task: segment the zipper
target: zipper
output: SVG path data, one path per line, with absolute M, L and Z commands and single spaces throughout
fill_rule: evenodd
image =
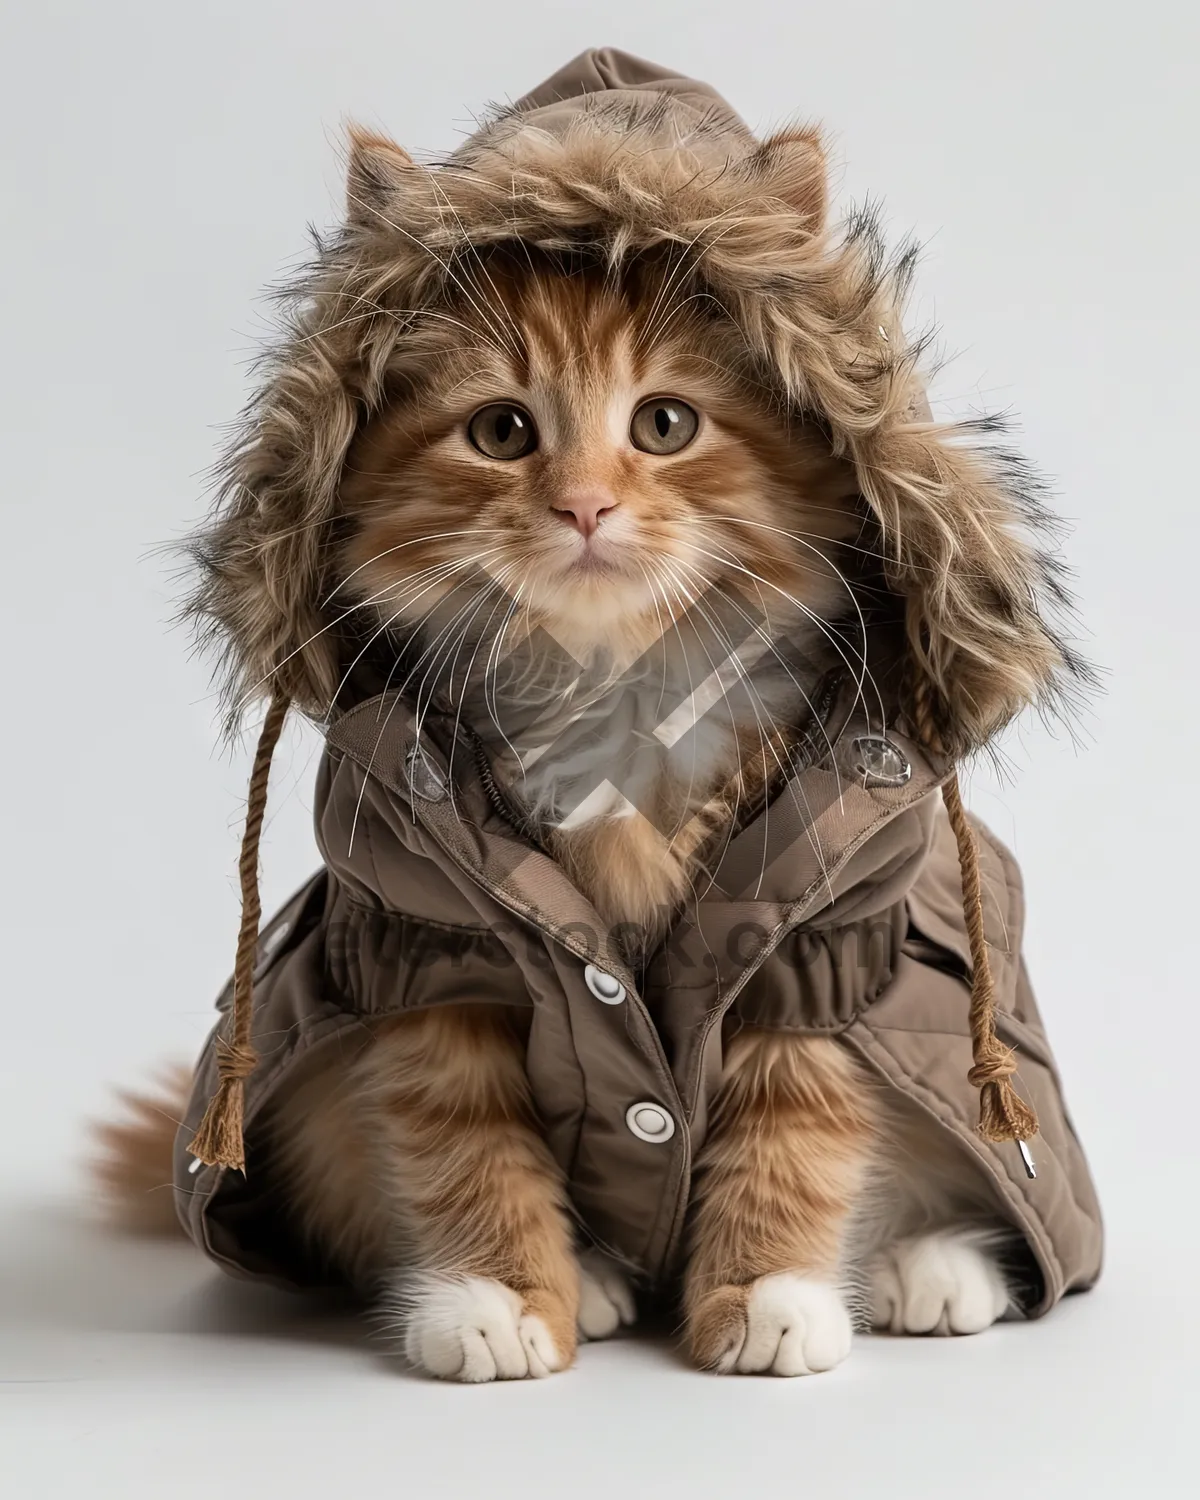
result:
M 539 848 L 544 850 L 544 846 L 536 828 L 530 819 L 522 815 L 502 791 L 494 777 L 485 747 L 477 734 L 472 730 L 464 726 L 464 731 L 470 739 L 476 767 L 485 793 L 493 809 L 520 833 Z

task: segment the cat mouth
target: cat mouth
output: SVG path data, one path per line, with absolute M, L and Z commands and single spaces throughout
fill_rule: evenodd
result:
M 630 572 L 627 563 L 620 555 L 621 549 L 608 542 L 597 539 L 591 539 L 571 551 L 561 562 L 561 575 L 570 578 L 591 578 L 625 576 Z
M 599 553 L 589 546 L 568 564 L 567 571 L 574 574 L 593 575 L 605 575 L 626 571 L 614 559 L 597 554 Z

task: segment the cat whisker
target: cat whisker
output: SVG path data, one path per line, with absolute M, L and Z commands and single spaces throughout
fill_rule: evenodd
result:
M 509 608 L 485 666 L 483 689 L 485 708 L 504 745 L 516 764 L 520 767 L 520 758 L 499 721 L 496 675 L 501 657 L 504 637 L 519 607 L 523 583 L 512 597 Z M 488 688 L 489 672 L 492 680 L 492 692 L 489 700 Z
M 401 606 L 373 633 L 348 666 L 331 699 L 328 712 L 331 712 L 356 667 L 378 638 L 389 630 L 422 594 L 435 587 L 463 568 L 477 564 L 480 559 L 502 549 L 494 548 L 471 557 L 459 559 L 436 565 L 406 579 L 399 594 L 388 592 L 385 596 L 389 604 L 402 600 Z M 412 590 L 420 583 L 425 584 L 413 597 Z
M 695 269 L 694 265 L 688 266 L 688 254 L 707 231 L 731 216 L 727 213 L 709 219 L 681 249 L 674 266 L 659 288 L 651 307 L 634 342 L 635 352 L 651 344 L 658 334 L 655 324 L 660 308 L 669 296 L 685 269 Z M 724 230 L 705 246 L 697 260 L 710 251 L 716 243 L 735 227 L 738 219 Z
M 349 605 L 336 616 L 313 632 L 295 648 L 287 654 L 256 682 L 247 687 L 239 698 L 234 702 L 232 711 L 235 718 L 253 698 L 259 689 L 279 673 L 286 664 L 300 654 L 323 635 L 341 625 L 357 612 L 369 608 L 382 599 L 387 599 L 397 585 L 391 582 L 373 594 Z
M 666 308 L 654 332 L 653 337 L 649 342 L 650 347 L 664 337 L 674 320 L 690 304 L 697 301 L 713 302 L 724 310 L 718 299 L 711 292 L 703 291 L 690 294 L 679 301 L 674 302 Z
M 404 700 L 407 689 L 413 675 L 429 651 L 427 647 L 398 690 L 382 722 L 369 758 L 359 795 L 356 801 L 354 814 L 352 819 L 348 845 L 348 850 L 352 849 L 357 826 L 375 758 L 386 734 L 387 727 L 398 705 Z M 420 691 L 418 687 L 415 733 L 419 737 L 423 723 L 420 708 Z M 460 616 L 456 615 L 449 625 L 440 632 L 438 639 L 451 628 Z M 392 674 L 390 672 L 383 691 L 385 697 L 390 688 Z M 468 608 L 477 595 L 473 595 L 464 608 Z M 488 583 L 483 587 L 490 590 L 496 584 Z M 459 585 L 455 585 L 454 592 Z
M 525 357 L 524 340 L 522 332 L 506 307 L 497 287 L 488 270 L 483 257 L 469 235 L 457 210 L 437 179 L 437 174 L 431 172 L 428 177 L 434 189 L 451 212 L 461 232 L 463 242 L 474 257 L 488 283 L 495 300 L 493 306 L 507 322 L 513 336 L 513 352 L 519 362 Z M 482 297 L 483 292 L 476 282 L 476 287 Z
M 785 787 L 791 795 L 824 878 L 832 896 L 832 888 L 829 884 L 829 875 L 825 865 L 823 853 L 813 831 L 813 820 L 812 811 L 802 787 L 797 778 L 797 773 L 803 769 L 795 760 L 787 744 L 786 735 L 774 722 L 773 716 L 763 704 L 772 722 L 773 733 L 784 747 L 787 758 L 786 765 L 771 742 L 771 753 L 782 774 L 789 777 Z M 761 882 L 765 875 L 771 805 L 769 801 L 764 809 L 763 822 L 763 846 L 759 877 L 756 887 L 756 896 L 761 889 Z M 815 717 L 815 711 L 808 695 L 789 671 L 788 676 L 799 690 L 803 700 Z M 840 773 L 834 760 L 834 773 L 839 802 L 842 794 Z M 818 723 L 832 760 L 832 747 L 823 723 Z M 738 609 L 736 602 L 722 591 L 723 595 L 734 608 Z M 763 747 L 764 772 L 766 767 L 766 746 Z M 803 805 L 797 798 L 803 799 Z
M 393 231 L 403 236 L 424 252 L 442 268 L 446 275 L 459 289 L 475 309 L 491 333 L 502 343 L 501 334 L 491 322 L 483 308 L 476 302 L 469 289 L 456 274 L 450 261 L 442 258 L 427 244 L 404 227 L 380 212 L 374 205 L 368 205 L 351 193 L 351 200 L 377 217 Z
M 673 577 L 669 569 L 665 569 L 668 585 L 675 594 L 679 608 L 678 613 L 672 610 L 672 623 L 681 645 L 687 678 L 688 692 L 685 702 L 691 702 L 702 684 L 696 684 L 692 676 L 690 658 L 680 630 L 680 619 L 686 615 L 692 603 Z M 680 799 L 681 804 L 675 824 L 668 837 L 668 845 L 672 847 L 690 821 L 689 810 L 695 786 L 697 763 L 697 740 L 692 737 L 692 761 L 685 793 Z M 701 641 L 701 649 L 708 658 L 711 670 L 715 670 L 711 657 Z M 664 672 L 667 667 L 664 653 Z
M 790 603 L 817 627 L 830 643 L 848 669 L 856 672 L 856 702 L 860 702 L 870 723 L 870 709 L 863 690 L 864 683 L 869 681 L 875 693 L 880 713 L 880 725 L 887 723 L 882 694 L 869 669 L 864 651 L 858 654 L 858 669 L 854 666 L 842 647 L 842 639 L 822 617 L 786 590 L 750 569 L 727 552 L 722 555 L 710 552 L 692 542 L 697 551 L 773 590 Z M 855 607 L 863 640 L 866 641 L 866 628 L 860 607 L 849 584 L 839 572 L 839 576 L 845 584 Z
M 805 545 L 813 545 L 817 551 L 816 544 L 830 540 L 817 533 L 774 526 L 745 517 L 726 515 L 705 516 L 711 522 L 750 526 L 774 532 Z M 891 561 L 889 554 L 838 540 L 836 546 L 882 563 Z M 806 510 L 820 510 L 843 517 L 846 511 L 837 507 L 825 507 L 805 505 Z M 911 569 L 935 574 L 940 570 L 930 567 L 920 567 L 914 562 Z M 824 561 L 832 563 L 821 553 Z
M 776 643 L 760 622 L 755 622 L 751 616 L 743 610 L 734 596 L 722 588 L 719 582 L 709 586 L 716 589 L 726 601 L 751 627 L 752 631 L 763 642 L 782 670 L 790 683 L 794 686 L 808 710 L 815 715 L 815 709 L 802 683 L 791 669 Z M 674 563 L 688 571 L 696 573 L 698 578 L 707 583 L 707 579 L 690 565 L 674 558 Z M 833 746 L 829 740 L 823 722 L 819 727 L 829 753 L 832 758 Z M 839 775 L 838 787 L 840 799 L 841 792 Z M 835 776 L 839 774 L 835 762 Z
M 663 335 L 668 324 L 673 305 L 670 299 L 677 282 L 677 275 L 674 272 L 662 292 L 668 294 L 656 319 L 645 328 L 645 347 L 652 347 Z M 723 230 L 702 247 L 692 262 L 690 269 L 694 272 L 703 260 L 725 236 L 744 222 L 742 216 L 736 214 Z M 714 303 L 725 315 L 728 325 L 741 339 L 750 350 L 750 342 L 739 320 L 735 318 L 712 290 L 706 288 L 700 295 Z M 684 258 L 700 236 L 698 234 L 685 249 L 676 270 L 681 268 Z M 710 227 L 730 215 L 724 215 L 710 221 L 706 227 Z M 656 300 L 656 307 L 662 298 Z
M 688 608 L 700 614 L 712 631 L 720 648 L 727 654 L 725 660 L 719 663 L 714 660 L 703 639 L 699 636 L 699 644 L 709 664 L 711 675 L 717 675 L 727 663 L 732 662 L 736 671 L 740 672 L 741 664 L 737 659 L 737 651 L 733 644 L 705 608 L 702 599 L 692 597 L 687 587 L 676 578 L 669 566 L 665 566 L 667 575 L 686 603 Z M 727 694 L 719 700 L 725 703 L 729 712 L 731 728 L 736 736 L 737 726 L 729 698 Z M 735 822 L 740 804 L 741 789 L 739 784 L 736 788 L 735 804 L 730 822 L 731 828 Z M 696 690 L 690 675 L 690 666 L 685 647 L 684 658 L 689 675 L 689 697 L 693 697 Z M 693 739 L 693 758 L 692 775 L 689 784 L 689 796 L 695 783 L 695 742 Z M 676 829 L 672 837 L 671 843 L 685 825 L 681 823 Z
M 728 634 L 708 612 L 700 595 L 694 598 L 689 594 L 694 608 L 701 612 L 712 630 L 718 644 L 727 654 L 723 665 L 731 668 L 746 689 L 757 720 L 761 740 L 762 720 L 758 712 L 759 705 L 771 722 L 771 733 L 778 736 L 781 732 L 756 683 L 750 674 L 750 669 L 740 656 L 746 645 L 735 646 Z M 739 607 L 734 599 L 717 585 L 710 585 L 705 576 L 677 559 L 672 559 L 673 565 L 695 573 L 703 590 L 714 588 L 751 627 L 751 634 L 757 636 L 777 658 L 784 668 L 785 674 L 808 703 L 807 695 L 778 652 L 774 644 L 757 623 Z M 780 770 L 791 769 L 791 763 L 785 768 L 784 763 L 776 757 Z
M 865 642 L 867 637 L 866 625 L 855 589 L 842 571 L 824 551 L 807 538 L 805 534 L 745 518 L 726 517 L 713 519 L 742 523 L 785 536 L 812 552 L 828 567 L 834 572 L 854 607 L 857 617 L 861 641 Z M 868 671 L 865 650 L 860 656 L 862 673 L 857 682 L 858 695 L 869 723 L 870 713 L 863 691 L 863 682 L 869 677 L 879 705 L 881 725 L 886 718 L 881 691 Z
M 812 811 L 795 773 L 799 769 L 790 758 L 786 769 L 772 746 L 772 753 L 784 775 L 790 770 L 793 774 L 787 783 L 794 800 L 798 795 L 804 799 L 803 808 L 798 800 L 795 804 L 803 822 L 811 847 L 820 864 L 822 874 L 829 886 L 829 875 L 824 863 L 823 854 L 812 830 Z M 763 867 L 760 871 L 759 884 L 765 873 L 765 865 L 767 828 L 770 812 L 769 803 L 764 814 L 764 832 Z M 841 796 L 841 780 L 835 764 L 835 774 L 839 800 Z M 802 694 L 811 711 L 812 705 L 802 690 Z M 826 735 L 826 745 L 830 744 Z M 823 725 L 821 734 L 825 734 Z
M 324 324 L 298 339 L 299 343 L 310 343 L 342 328 L 381 316 L 398 323 L 418 318 L 426 318 L 450 324 L 470 335 L 473 341 L 491 349 L 502 358 L 506 357 L 506 349 L 481 330 L 436 308 L 393 308 L 363 294 L 347 294 L 353 304 L 364 304 L 367 310 L 347 317 L 330 324 Z
M 424 534 L 379 552 L 350 571 L 321 602 L 322 608 L 329 604 L 337 593 L 361 572 L 386 558 L 411 547 L 459 537 L 505 536 L 509 534 L 505 528 L 485 528 L 469 527 L 440 533 Z
M 658 596 L 662 585 L 657 585 L 643 565 L 639 562 L 638 567 L 646 581 L 655 610 L 659 628 L 659 641 L 664 640 L 667 628 L 663 622 Z M 667 656 L 664 648 L 663 654 L 662 673 L 658 703 L 652 716 L 655 723 L 660 721 L 667 688 Z M 667 603 L 664 591 L 663 598 Z
M 497 606 L 494 602 L 488 618 L 478 637 L 463 679 L 451 742 L 448 787 L 451 803 L 457 816 L 457 808 L 454 804 L 453 758 L 459 742 L 463 707 L 467 697 L 467 688 L 475 662 L 487 628 L 495 614 Z M 491 592 L 499 592 L 503 598 L 505 574 L 514 570 L 516 564 L 511 564 L 493 579 L 493 587 L 485 590 L 479 604 L 462 626 L 449 670 L 449 686 L 450 704 L 454 699 L 454 678 L 459 655 L 473 621 Z
M 704 869 L 702 864 L 697 870 L 689 873 L 689 884 L 698 909 L 699 903 L 715 883 L 717 871 L 725 852 L 728 848 L 738 823 L 743 793 L 743 777 L 740 768 L 733 778 L 734 794 L 733 803 L 725 823 L 724 836 L 719 849 L 715 851 L 710 860 L 711 868 L 704 871 L 708 876 L 708 882 L 703 891 L 699 890 L 696 877 L 699 869 Z M 734 661 L 735 669 L 740 666 L 736 658 L 736 651 L 725 635 L 711 619 L 705 615 L 720 643 L 728 649 L 728 659 Z M 730 723 L 736 739 L 737 727 L 730 704 Z M 762 741 L 762 730 L 761 721 L 755 708 L 755 713 L 761 745 Z M 702 818 L 707 806 L 712 802 L 712 798 L 694 816 Z M 693 607 L 698 607 L 703 614 L 703 605 L 698 601 L 692 601 Z M 715 964 L 715 957 L 706 943 L 706 947 Z M 688 591 L 684 587 L 683 592 L 684 597 L 688 598 Z M 669 577 L 674 577 L 668 565 L 667 570 Z M 703 648 L 707 657 L 707 649 L 701 642 Z M 703 931 L 699 923 L 696 930 Z M 719 669 L 714 665 L 714 672 Z M 766 757 L 764 747 L 764 762 Z
M 456 627 L 476 601 L 499 586 L 496 579 L 486 576 L 471 596 L 441 627 L 433 638 L 429 640 L 399 687 L 398 692 L 402 696 L 406 693 L 416 673 L 427 660 L 429 661 L 417 690 L 418 713 L 415 732 L 420 733 L 423 717 L 420 708 L 421 691 L 429 679 L 430 672 L 440 659 L 443 650 Z M 418 634 L 429 614 L 428 610 L 425 615 L 414 627 L 414 634 Z M 459 584 L 450 593 L 458 592 Z M 445 598 L 436 603 L 446 603 Z

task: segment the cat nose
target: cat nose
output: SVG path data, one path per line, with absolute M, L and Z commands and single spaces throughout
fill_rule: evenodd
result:
M 600 485 L 569 490 L 553 502 L 551 509 L 565 521 L 572 525 L 586 538 L 591 537 L 597 529 L 601 517 L 616 509 L 617 501 L 610 491 Z

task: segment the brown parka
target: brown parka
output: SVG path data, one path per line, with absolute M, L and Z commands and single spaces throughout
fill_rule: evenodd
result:
M 1054 562 L 1036 541 L 1044 519 L 1026 469 L 979 424 L 934 425 L 901 318 L 907 259 L 885 260 L 872 223 L 858 217 L 836 237 L 825 228 L 824 167 L 815 135 L 792 130 L 760 143 L 711 89 L 609 49 L 588 53 L 486 125 L 445 164 L 402 168 L 360 136 L 352 162 L 347 222 L 297 288 L 290 327 L 229 459 L 225 496 L 198 549 L 203 575 L 195 609 L 229 649 L 235 688 L 271 687 L 326 728 L 314 816 L 324 867 L 263 929 L 255 953 L 253 1051 L 244 1058 L 246 1172 L 198 1160 L 193 1137 L 216 1087 L 234 985 L 227 986 L 175 1150 L 177 1209 L 190 1236 L 229 1271 L 304 1286 L 320 1276 L 278 1198 L 271 1162 L 271 1109 L 329 1053 L 368 1047 L 380 1019 L 432 1005 L 488 1001 L 528 1009 L 527 1072 L 540 1120 L 585 1231 L 656 1286 L 678 1274 L 692 1178 L 729 1035 L 739 1023 L 838 1038 L 953 1137 L 1027 1250 L 1017 1285 L 1023 1310 L 1035 1316 L 1100 1273 L 1100 1211 L 1021 958 L 1022 886 L 1011 855 L 975 823 L 984 925 L 1000 1041 L 1017 1052 L 1017 1087 L 1039 1117 L 1032 1178 L 1016 1145 L 981 1138 L 968 1013 L 980 955 L 969 943 L 958 852 L 941 793 L 957 759 L 981 748 L 1026 704 L 1054 702 L 1080 668 L 1050 622 L 1062 592 Z M 881 582 L 893 604 L 864 626 L 886 695 L 884 720 L 867 715 L 853 673 L 830 674 L 801 733 L 794 774 L 727 845 L 710 882 L 636 974 L 601 918 L 509 806 L 453 715 L 416 714 L 405 697 L 345 669 L 353 646 L 317 608 L 328 591 L 320 529 L 336 524 L 340 470 L 357 425 L 384 400 L 382 372 L 409 310 L 435 300 L 456 251 L 515 240 L 551 249 L 580 248 L 614 262 L 650 247 L 677 246 L 691 274 L 739 320 L 755 370 L 857 465 L 865 515 L 889 560 Z

